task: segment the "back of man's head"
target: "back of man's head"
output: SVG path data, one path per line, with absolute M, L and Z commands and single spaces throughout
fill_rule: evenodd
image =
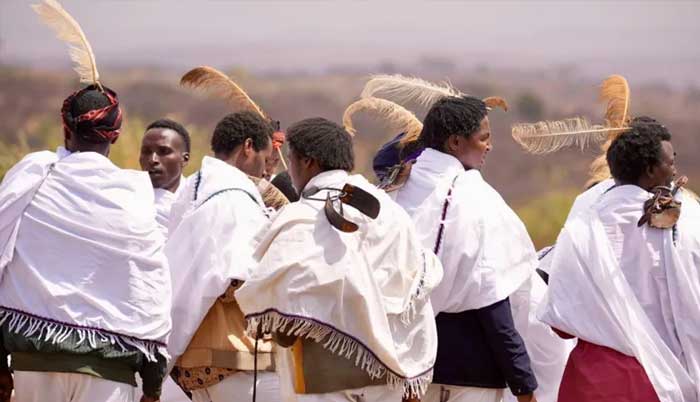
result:
M 246 111 L 244 112 L 238 112 L 229 114 L 219 121 L 214 130 L 211 141 L 211 147 L 216 156 L 222 158 L 227 158 L 236 148 L 244 143 L 247 139 L 251 139 L 254 151 L 259 151 L 267 147 L 271 140 L 271 136 L 273 132 L 273 128 L 271 124 L 257 114 Z
M 61 112 L 63 122 L 66 145 L 71 151 L 95 151 L 106 155 L 109 150 L 109 145 L 117 140 L 119 135 L 122 121 L 122 114 L 116 93 L 107 87 L 99 87 L 94 84 L 72 94 L 65 99 Z
M 612 176 L 621 183 L 636 183 L 652 168 L 662 163 L 662 141 L 671 141 L 671 135 L 667 128 L 653 118 L 642 116 L 632 120 L 627 131 L 618 136 L 611 144 L 606 155 L 607 160 Z
M 438 100 L 432 105 L 425 118 L 423 124 L 423 128 L 419 138 L 423 145 L 444 152 L 444 146 L 450 135 L 459 135 L 468 137 L 479 130 L 481 122 L 487 115 L 488 111 L 484 102 L 480 99 L 469 96 L 461 96 L 459 97 L 445 97 Z
M 352 141 L 349 133 L 341 126 L 329 120 L 322 118 L 309 118 L 293 124 L 287 131 L 287 138 L 289 146 L 294 153 L 301 157 L 305 157 L 315 160 L 322 171 L 334 170 L 338 169 L 352 172 L 354 168 L 354 153 Z

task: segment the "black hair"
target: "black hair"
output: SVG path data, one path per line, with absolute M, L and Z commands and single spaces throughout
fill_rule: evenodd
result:
M 241 112 L 232 113 L 224 117 L 215 127 L 211 141 L 211 149 L 216 154 L 230 155 L 233 150 L 250 138 L 255 151 L 259 151 L 266 147 L 271 141 L 271 136 L 273 132 L 273 128 L 269 121 L 265 120 L 257 114 L 252 112 L 245 111 Z
M 470 136 L 479 130 L 481 122 L 487 115 L 487 108 L 484 102 L 480 99 L 469 96 L 452 96 L 442 98 L 433 104 L 426 116 L 423 123 L 423 128 L 420 135 L 419 140 L 424 146 L 433 148 L 439 151 L 444 151 L 444 146 L 446 141 L 450 135 L 460 135 L 466 137 Z
M 335 123 L 323 118 L 310 118 L 297 122 L 287 129 L 288 142 L 291 149 L 300 156 L 314 159 L 319 165 L 323 171 L 338 169 L 349 171 L 354 170 L 354 151 L 350 134 L 342 127 Z
M 70 113 L 73 118 L 76 118 L 90 111 L 104 108 L 110 105 L 110 101 L 108 97 L 98 89 L 88 90 L 77 96 L 72 101 L 70 107 Z
M 662 141 L 671 141 L 671 135 L 667 128 L 652 118 L 645 116 L 631 120 L 630 129 L 613 140 L 607 152 L 606 157 L 612 176 L 619 181 L 626 183 L 636 183 L 648 169 L 661 163 L 662 153 Z
M 285 195 L 290 202 L 295 202 L 299 200 L 299 195 L 296 191 L 294 187 L 289 174 L 287 170 L 278 174 L 272 179 L 271 183 Z
M 185 151 L 189 153 L 191 149 L 191 142 L 189 133 L 184 126 L 177 122 L 171 119 L 163 118 L 164 119 L 159 119 L 151 123 L 147 126 L 146 131 L 156 128 L 165 129 L 169 129 L 174 131 L 179 134 L 183 141 L 185 145 Z

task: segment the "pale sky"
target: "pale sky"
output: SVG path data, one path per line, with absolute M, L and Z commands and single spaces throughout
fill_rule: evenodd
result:
M 255 70 L 319 70 L 332 65 L 375 65 L 383 61 L 410 63 L 425 55 L 449 58 L 461 65 L 486 64 L 505 67 L 541 67 L 553 64 L 574 64 L 594 72 L 629 69 L 649 79 L 678 79 L 698 82 L 695 76 L 700 66 L 700 1 L 407 1 L 345 1 L 129 0 L 63 0 L 62 4 L 81 23 L 102 65 L 158 65 L 182 68 L 195 64 L 238 65 Z M 0 62 L 65 67 L 69 65 L 65 48 L 38 19 L 29 6 L 33 0 L 0 0 Z

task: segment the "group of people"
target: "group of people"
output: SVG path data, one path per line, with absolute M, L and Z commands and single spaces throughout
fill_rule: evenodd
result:
M 385 180 L 379 188 L 354 171 L 353 138 L 343 126 L 319 117 L 291 124 L 284 134 L 272 121 L 247 110 L 225 115 L 210 136 L 212 156 L 203 156 L 199 171 L 185 179 L 182 169 L 191 162 L 190 137 L 184 125 L 165 118 L 148 125 L 140 149 L 141 172 L 121 169 L 108 160 L 110 146 L 119 138 L 122 115 L 116 92 L 102 85 L 89 85 L 66 98 L 61 109 L 65 144 L 56 151 L 29 153 L 5 175 L 0 190 L 0 402 L 88 402 L 174 401 L 184 397 L 199 402 L 248 401 L 426 401 L 431 402 L 568 401 L 698 402 L 700 366 L 700 273 L 700 206 L 690 194 L 672 187 L 675 157 L 668 128 L 650 117 L 633 118 L 611 143 L 605 156 L 612 176 L 579 195 L 556 245 L 540 260 L 522 222 L 480 172 L 493 143 L 486 102 L 467 95 L 441 97 L 431 105 L 418 136 L 410 143 L 393 141 L 376 154 L 379 166 L 394 166 L 399 174 L 378 170 Z M 658 189 L 670 188 L 671 200 L 660 199 Z M 288 169 L 279 173 L 284 145 Z
M 628 88 L 621 76 L 608 82 L 623 93 L 606 114 L 613 128 L 588 128 L 582 120 L 562 124 L 538 123 L 526 129 L 520 141 L 529 141 L 536 150 L 560 148 L 563 136 L 609 132 L 593 185 L 577 197 L 555 246 L 537 253 L 522 221 L 480 173 L 492 145 L 489 110 L 508 105 L 499 97 L 480 99 L 422 81 L 389 76 L 367 84 L 361 100 L 348 107 L 342 126 L 325 118 L 305 118 L 282 131 L 231 79 L 207 66 L 189 71 L 180 82 L 194 87 L 208 86 L 238 107 L 218 122 L 211 136 L 211 156 L 203 156 L 197 173 L 185 178 L 182 171 L 192 159 L 189 134 L 183 124 L 164 118 L 147 126 L 140 149 L 141 171 L 121 169 L 107 158 L 120 133 L 123 113 L 116 93 L 101 83 L 92 51 L 76 21 L 54 0 L 46 0 L 34 9 L 69 44 L 82 81 L 90 84 L 67 97 L 61 107 L 64 147 L 29 154 L 6 173 L 0 186 L 0 402 L 229 402 L 233 401 L 416 402 L 699 402 L 700 387 L 700 204 L 676 177 L 670 131 L 653 117 L 628 118 Z M 379 186 L 354 172 L 352 112 L 372 109 L 391 123 L 399 122 L 401 134 L 383 146 L 373 159 Z M 422 122 L 402 106 L 379 97 L 383 93 L 410 95 L 429 107 Z

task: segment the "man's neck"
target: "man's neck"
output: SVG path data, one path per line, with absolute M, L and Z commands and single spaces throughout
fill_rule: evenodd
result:
M 615 181 L 615 186 L 632 185 L 639 187 L 647 191 L 651 191 L 652 187 L 645 185 L 641 180 L 637 182 L 631 182 L 614 179 Z
M 174 193 L 178 190 L 181 180 L 181 176 L 178 176 L 177 180 L 176 180 L 171 184 L 165 187 L 160 187 L 163 189 L 168 191 L 172 193 Z

